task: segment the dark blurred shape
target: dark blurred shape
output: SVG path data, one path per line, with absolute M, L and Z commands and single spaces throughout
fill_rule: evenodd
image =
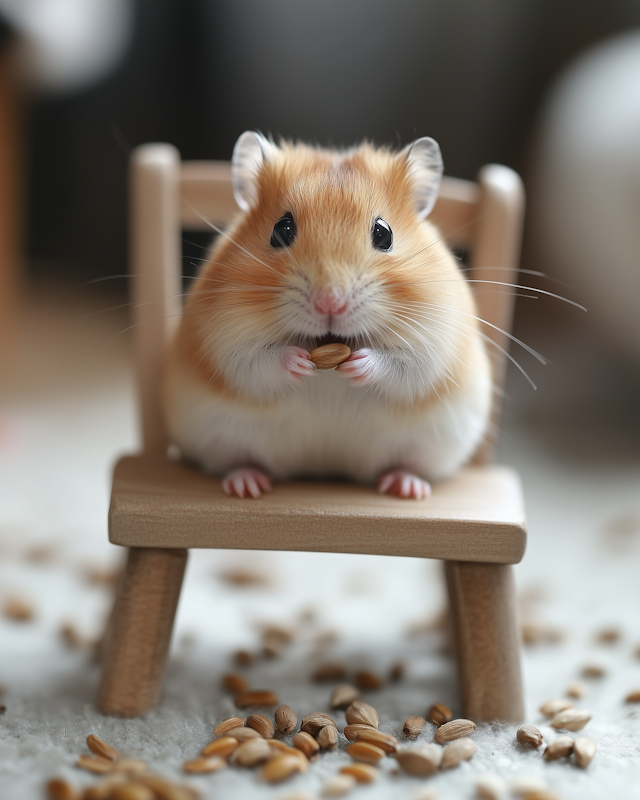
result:
M 523 171 L 528 136 L 542 95 L 552 77 L 568 59 L 594 41 L 640 22 L 640 6 L 630 0 L 553 2 L 549 0 L 484 0 L 396 0 L 393 4 L 375 0 L 299 2 L 292 0 L 179 0 L 136 0 L 133 46 L 116 71 L 100 83 L 71 96 L 42 98 L 34 107 L 30 116 L 28 254 L 37 271 L 55 272 L 61 282 L 118 273 L 126 270 L 126 148 L 151 140 L 175 143 L 184 158 L 228 159 L 237 136 L 246 128 L 327 144 L 348 145 L 365 138 L 397 146 L 423 134 L 433 135 L 441 144 L 448 174 L 471 178 L 483 163 L 496 161 Z

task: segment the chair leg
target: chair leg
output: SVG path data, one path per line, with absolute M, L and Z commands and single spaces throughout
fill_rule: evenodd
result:
M 128 717 L 137 715 L 155 706 L 159 698 L 188 552 L 181 549 L 130 548 L 126 569 L 122 576 L 105 644 L 102 678 L 97 703 L 99 710 L 106 714 Z
M 517 625 L 515 589 L 511 566 L 468 562 L 445 562 L 445 570 L 451 609 L 464 716 L 477 722 L 496 720 L 522 722 L 524 715 L 523 691 L 520 662 L 520 639 Z

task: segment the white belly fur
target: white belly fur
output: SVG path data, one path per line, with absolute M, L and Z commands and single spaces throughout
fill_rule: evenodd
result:
M 420 411 L 395 409 L 369 388 L 357 388 L 333 371 L 319 373 L 296 387 L 289 397 L 273 405 L 258 408 L 229 400 L 210 391 L 175 364 L 168 388 L 168 426 L 171 438 L 180 448 L 184 456 L 199 463 L 210 473 L 222 476 L 234 468 L 251 465 L 260 467 L 277 479 L 288 479 L 300 476 L 341 476 L 369 484 L 381 473 L 392 468 L 404 468 L 430 481 L 452 474 L 471 456 L 485 431 L 490 408 L 491 389 L 488 371 L 479 370 L 455 394 Z

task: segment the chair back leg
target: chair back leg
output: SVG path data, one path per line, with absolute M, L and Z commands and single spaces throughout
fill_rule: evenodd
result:
M 515 590 L 511 565 L 447 561 L 445 568 L 453 625 L 462 702 L 463 716 L 476 722 L 497 720 L 520 722 L 524 719 L 523 691 L 520 662 L 520 644 L 517 623 Z
M 137 715 L 155 706 L 159 700 L 172 631 L 186 564 L 188 550 L 181 549 L 130 548 L 126 569 L 121 579 L 104 649 L 103 673 L 98 699 L 98 707 L 103 713 L 126 717 Z

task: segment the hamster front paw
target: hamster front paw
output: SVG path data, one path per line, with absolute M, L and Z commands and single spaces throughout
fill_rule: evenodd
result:
M 431 493 L 431 487 L 429 483 L 423 479 L 411 473 L 401 470 L 394 470 L 383 474 L 377 481 L 377 487 L 379 492 L 393 495 L 402 498 L 424 499 L 429 497 Z
M 286 374 L 292 379 L 298 382 L 304 378 L 315 373 L 316 366 L 310 359 L 309 352 L 301 348 L 293 346 L 287 346 L 282 348 L 282 352 L 280 357 L 282 366 Z
M 376 351 L 369 348 L 362 348 L 351 353 L 350 357 L 336 368 L 336 372 L 347 378 L 351 379 L 352 385 L 357 386 L 369 384 L 376 380 L 380 370 L 380 360 Z
M 223 479 L 222 484 L 224 492 L 228 495 L 242 498 L 247 497 L 259 498 L 263 492 L 267 492 L 271 490 L 272 483 L 270 478 L 265 473 L 255 468 L 248 467 L 235 470 L 231 472 Z

